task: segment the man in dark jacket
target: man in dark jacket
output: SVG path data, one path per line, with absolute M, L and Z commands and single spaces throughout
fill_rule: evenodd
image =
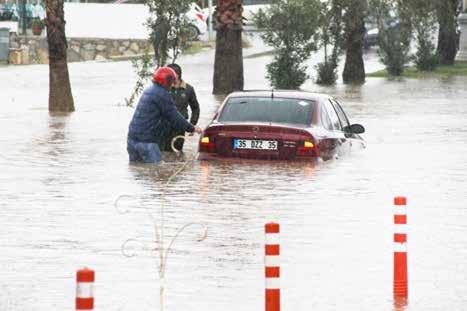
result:
M 177 73 L 177 78 L 170 91 L 175 101 L 177 110 L 187 119 L 190 119 L 190 124 L 196 125 L 199 119 L 200 109 L 195 92 L 193 87 L 182 79 L 182 70 L 180 66 L 176 64 L 171 64 L 167 66 L 171 68 Z M 176 136 L 185 136 L 185 131 L 176 128 L 172 126 L 164 137 L 161 143 L 161 149 L 164 151 L 173 151 L 172 146 L 172 141 Z M 178 139 L 174 141 L 174 146 L 177 150 L 182 151 L 184 143 L 184 139 Z M 191 117 L 189 117 L 188 106 L 190 107 L 191 113 Z
M 194 132 L 201 133 L 202 131 L 199 127 L 194 126 L 185 119 L 177 110 L 173 99 L 169 92 L 169 90 L 175 81 L 177 77 L 176 73 L 170 68 L 166 67 L 161 67 L 154 72 L 153 80 L 153 84 L 144 91 L 139 101 L 129 126 L 127 146 L 130 162 L 157 163 L 161 161 L 161 155 L 159 146 L 161 139 L 167 131 L 167 127 L 171 126 L 181 132 Z

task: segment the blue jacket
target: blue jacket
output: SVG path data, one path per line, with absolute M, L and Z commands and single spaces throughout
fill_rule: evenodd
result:
M 194 126 L 190 123 L 177 111 L 174 100 L 168 91 L 161 86 L 154 83 L 144 91 L 139 101 L 129 126 L 128 139 L 140 142 L 159 143 L 161 139 L 171 126 L 181 131 L 194 132 Z

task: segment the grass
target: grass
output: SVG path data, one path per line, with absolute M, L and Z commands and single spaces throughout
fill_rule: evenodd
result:
M 190 42 L 188 47 L 184 50 L 182 52 L 183 55 L 193 55 L 198 53 L 202 51 L 203 49 L 208 48 L 214 48 L 215 46 L 215 41 L 207 41 L 209 42 L 201 41 L 196 41 L 194 42 Z M 136 54 L 138 55 L 123 56 L 125 55 L 114 56 L 110 56 L 109 59 L 116 61 L 125 61 L 130 60 L 139 59 L 145 55 L 146 54 Z M 148 55 L 153 56 L 154 56 L 154 52 L 149 52 Z
M 421 79 L 426 78 L 444 78 L 455 75 L 467 76 L 467 61 L 463 61 L 461 62 L 456 62 L 453 66 L 445 65 L 441 65 L 437 67 L 435 71 L 420 71 L 415 67 L 406 67 L 401 77 Z M 389 78 L 390 76 L 386 70 L 379 71 L 367 74 L 367 77 L 376 77 Z
M 216 44 L 216 43 L 215 39 L 213 39 L 209 41 L 194 41 L 189 43 L 189 47 L 183 51 L 184 56 L 185 55 L 192 55 L 201 52 L 203 49 L 208 48 L 215 48 Z M 244 48 L 248 48 L 252 46 L 250 41 L 246 38 L 242 38 L 242 47 Z
M 198 53 L 204 49 L 205 48 L 211 48 L 215 47 L 215 41 L 207 41 L 209 42 L 201 41 L 196 41 L 188 43 L 190 44 L 188 48 L 183 51 L 183 54 L 188 55 L 192 55 Z

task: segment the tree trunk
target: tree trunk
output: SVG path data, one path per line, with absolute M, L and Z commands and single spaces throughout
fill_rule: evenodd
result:
M 244 83 L 243 72 L 242 37 L 242 0 L 217 0 L 216 13 L 216 28 L 217 32 L 216 39 L 216 50 L 215 54 L 213 94 L 227 94 L 234 91 L 243 90 Z
M 364 20 L 367 7 L 367 0 L 355 0 L 346 8 L 345 25 L 345 41 L 346 57 L 343 75 L 343 79 L 344 83 L 355 83 L 360 84 L 365 82 L 365 71 L 363 59 L 363 51 L 365 27 Z
M 168 34 L 170 30 L 170 25 L 168 19 L 164 17 L 158 17 L 154 25 L 153 32 L 151 36 L 154 52 L 154 59 L 158 68 L 166 65 L 168 56 L 168 49 L 169 51 L 168 42 Z
M 65 25 L 63 4 L 63 0 L 46 0 L 46 10 L 47 16 L 46 20 L 47 32 L 47 37 L 49 52 L 49 111 L 54 112 L 69 112 L 74 111 L 74 104 L 69 77 L 67 62 L 67 43 L 65 33 Z
M 458 47 L 458 35 L 457 30 L 458 0 L 439 0 L 438 3 L 437 11 L 439 27 L 438 43 L 437 50 L 439 54 L 440 58 L 440 63 L 446 65 L 452 65 L 454 64 L 457 51 Z

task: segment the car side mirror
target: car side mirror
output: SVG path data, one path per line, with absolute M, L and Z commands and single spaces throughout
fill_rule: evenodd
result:
M 353 124 L 351 125 L 346 127 L 345 130 L 348 132 L 355 134 L 361 134 L 365 132 L 365 128 L 362 125 L 358 124 Z

